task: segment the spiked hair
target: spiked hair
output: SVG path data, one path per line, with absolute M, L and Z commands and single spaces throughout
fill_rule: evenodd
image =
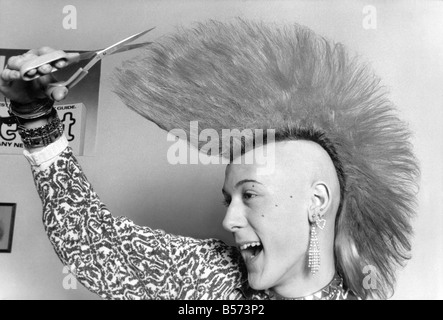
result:
M 126 62 L 116 72 L 115 91 L 125 104 L 163 129 L 168 131 L 177 128 L 189 131 L 189 122 L 198 120 L 200 129 L 212 128 L 221 132 L 222 128 L 242 130 L 248 128 L 275 129 L 277 140 L 296 139 L 311 140 L 321 145 L 330 155 L 339 176 L 342 201 L 336 218 L 335 239 L 336 266 L 346 285 L 362 298 L 387 298 L 393 293 L 395 282 L 395 270 L 409 258 L 411 229 L 410 218 L 414 215 L 419 169 L 410 144 L 410 132 L 404 122 L 399 119 L 395 108 L 380 82 L 367 65 L 361 63 L 354 57 L 350 58 L 341 44 L 330 42 L 298 24 L 281 26 L 237 19 L 229 23 L 211 21 L 199 24 L 194 29 L 183 29 L 170 36 L 160 38 L 137 59 Z M 366 288 L 364 278 L 376 269 L 376 289 Z

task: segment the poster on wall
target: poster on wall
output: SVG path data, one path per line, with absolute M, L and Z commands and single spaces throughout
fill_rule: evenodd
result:
M 16 205 L 15 203 L 0 203 L 0 252 L 6 253 L 10 253 L 12 248 L 13 233 L 14 229 L 14 225 Z
M 56 103 L 55 107 L 64 126 L 65 134 L 75 154 L 81 156 L 90 156 L 94 154 L 96 137 L 98 105 L 100 81 L 100 76 L 101 64 L 99 61 L 89 72 L 87 76 L 72 89 L 65 100 Z M 0 154 L 22 154 L 23 150 L 23 146 L 15 124 L 11 125 L 0 123 Z M 54 73 L 57 80 L 66 80 L 79 68 L 84 66 L 89 61 L 83 61 L 79 63 L 71 65 Z M 29 50 L 23 49 L 0 49 L 0 70 L 2 70 L 7 62 L 9 57 L 22 54 Z M 8 117 L 8 112 L 3 95 L 0 94 L 0 117 Z M 85 52 L 83 51 L 67 51 L 70 52 Z

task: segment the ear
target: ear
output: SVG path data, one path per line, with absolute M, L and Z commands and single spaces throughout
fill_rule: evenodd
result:
M 311 191 L 312 190 L 309 209 L 309 220 L 312 224 L 316 220 L 318 216 L 322 217 L 326 212 L 330 206 L 331 202 L 331 194 L 330 189 L 326 183 L 322 182 L 317 182 L 313 184 Z

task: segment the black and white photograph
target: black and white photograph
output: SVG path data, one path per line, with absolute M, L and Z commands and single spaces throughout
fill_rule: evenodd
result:
M 272 300 L 442 300 L 443 292 L 443 1 L 321 0 L 268 1 L 236 0 L 157 1 L 151 0 L 0 0 L 0 300 L 175 300 L 170 315 L 217 317 L 231 315 L 271 316 Z M 241 305 L 198 304 L 202 301 L 243 301 Z

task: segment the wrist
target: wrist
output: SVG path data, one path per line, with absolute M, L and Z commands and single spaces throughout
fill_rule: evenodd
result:
M 17 102 L 11 100 L 9 106 L 9 111 L 10 115 L 16 118 L 16 120 L 19 124 L 23 124 L 29 121 L 33 121 L 40 118 L 47 116 L 52 111 L 54 104 L 54 100 L 47 98 L 41 98 L 43 99 L 38 99 L 30 103 L 25 103 L 27 104 Z
M 57 113 L 56 109 L 52 108 L 50 113 L 44 116 L 37 119 L 23 123 L 18 124 L 19 133 L 21 137 L 24 144 L 25 148 L 35 151 L 43 148 L 54 142 L 63 135 L 63 125 L 60 120 Z
M 48 124 L 50 120 L 50 117 L 48 116 L 46 117 L 39 118 L 31 121 L 28 121 L 20 125 L 21 128 L 26 130 L 27 129 L 34 129 Z

